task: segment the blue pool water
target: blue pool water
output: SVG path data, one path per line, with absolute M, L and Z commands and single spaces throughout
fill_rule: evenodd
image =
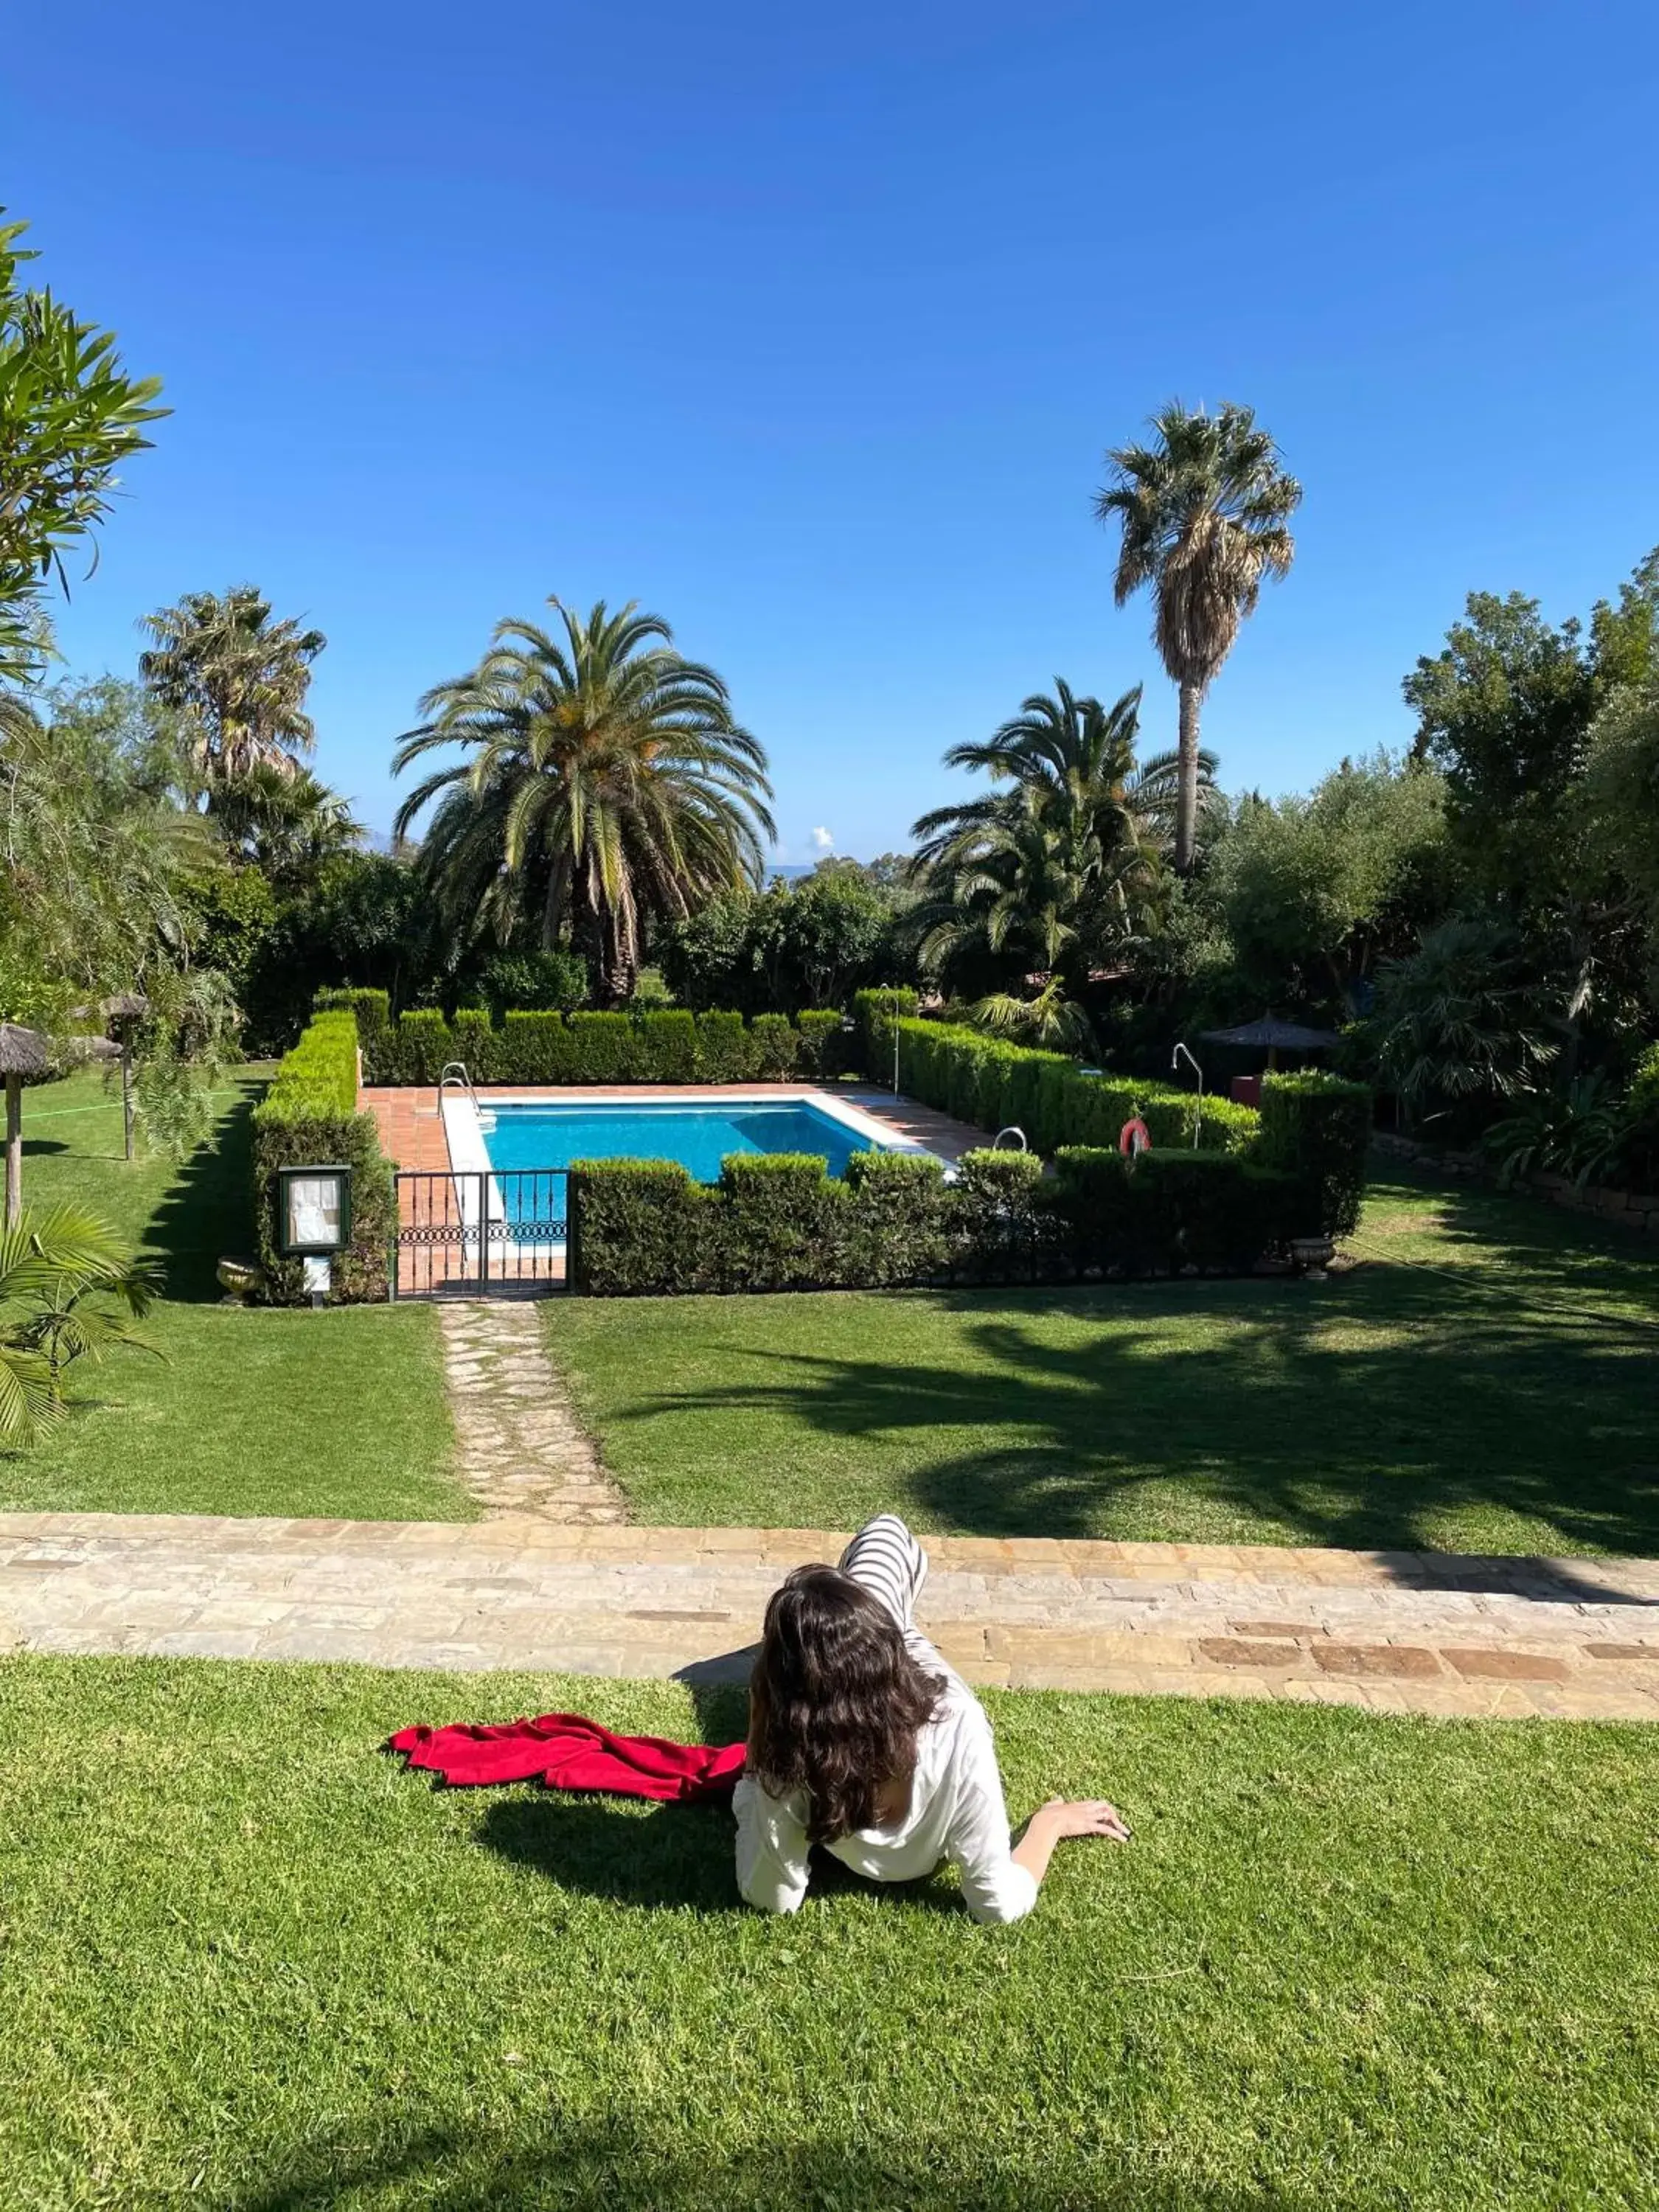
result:
M 483 1135 L 491 1168 L 496 1171 L 567 1168 L 574 1159 L 623 1158 L 678 1160 L 698 1182 L 718 1182 L 723 1158 L 734 1153 L 804 1152 L 824 1156 L 831 1176 L 841 1176 L 854 1152 L 875 1148 L 839 1121 L 807 1103 L 696 1104 L 641 1103 L 611 1105 L 540 1103 L 497 1106 L 495 1127 Z

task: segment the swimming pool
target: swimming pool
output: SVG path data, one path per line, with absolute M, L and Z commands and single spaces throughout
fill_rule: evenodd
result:
M 499 1176 L 529 1170 L 563 1170 L 578 1159 L 635 1158 L 677 1160 L 700 1182 L 718 1182 L 723 1158 L 732 1154 L 800 1152 L 823 1156 L 831 1176 L 840 1176 L 854 1152 L 885 1148 L 874 1130 L 806 1099 L 647 1100 L 613 1103 L 489 1102 L 479 1132 L 490 1170 Z

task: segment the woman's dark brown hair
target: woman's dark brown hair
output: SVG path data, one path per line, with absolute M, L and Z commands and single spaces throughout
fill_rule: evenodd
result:
M 875 1824 L 878 1796 L 883 1786 L 915 1771 L 917 1733 L 933 1716 L 945 1685 L 915 1662 L 891 1613 L 880 1600 L 836 1569 L 817 1564 L 796 1569 L 772 1598 L 766 1613 L 760 1653 L 751 1677 L 748 1768 L 771 1795 L 781 1796 L 799 1790 L 808 1796 L 807 1833 L 814 1842 L 828 1842 Z

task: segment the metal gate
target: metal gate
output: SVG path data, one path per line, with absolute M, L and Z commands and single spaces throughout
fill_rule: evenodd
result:
M 398 1224 L 387 1268 L 392 1298 L 562 1291 L 566 1287 L 568 1178 L 565 1170 L 401 1171 L 396 1176 Z

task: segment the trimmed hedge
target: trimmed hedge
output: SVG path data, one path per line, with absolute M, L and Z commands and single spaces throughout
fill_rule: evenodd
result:
M 593 1296 L 759 1292 L 926 1284 L 1065 1280 L 1097 1273 L 1129 1276 L 1187 1268 L 1247 1272 L 1289 1235 L 1285 1216 L 1300 1188 L 1295 1177 L 1261 1169 L 1237 1153 L 1188 1151 L 1127 1161 L 1114 1149 L 1067 1148 L 1048 1179 L 1036 1155 L 982 1150 L 964 1155 L 951 1184 L 935 1158 L 889 1152 L 855 1154 L 838 1182 L 818 1155 L 742 1155 L 726 1159 L 719 1186 L 699 1186 L 682 1166 L 665 1162 L 588 1161 L 571 1169 L 569 1273 L 572 1291 Z
M 1200 1147 L 1231 1152 L 1249 1151 L 1260 1133 L 1260 1117 L 1254 1109 L 1218 1097 L 1197 1096 L 1161 1084 L 1084 1073 L 1067 1056 L 1012 1044 L 969 1027 L 902 1018 L 899 1022 L 901 1089 L 908 1095 L 994 1133 L 1007 1126 L 1021 1128 L 1034 1150 L 1048 1155 L 1066 1146 L 1116 1146 L 1123 1125 L 1138 1115 L 1146 1121 L 1154 1148 L 1193 1146 L 1195 1118 Z
M 1357 1228 L 1365 1184 L 1366 1160 L 1373 1125 L 1373 1095 L 1367 1086 L 1322 1073 L 1312 1071 L 1264 1077 L 1261 1091 L 1261 1135 L 1256 1155 L 1261 1164 L 1292 1176 L 1299 1189 L 1297 1235 L 1346 1236 Z
M 781 1014 L 761 1014 L 748 1024 L 738 1012 L 649 1009 L 636 1013 L 507 1011 L 497 1026 L 483 1008 L 461 1010 L 449 1021 L 438 1009 L 414 1009 L 392 1020 L 385 992 L 340 990 L 318 994 L 318 1006 L 356 1012 L 364 1053 L 365 1080 L 374 1085 L 433 1085 L 451 1060 L 463 1062 L 473 1081 L 532 1085 L 682 1084 L 835 1080 L 848 1067 L 842 1016 L 836 1012 L 804 1011 L 797 1024 Z
M 334 1261 L 333 1303 L 356 1303 L 386 1297 L 387 1250 L 395 1224 L 396 1200 L 391 1165 L 381 1152 L 374 1116 L 356 1110 L 359 1011 L 341 1008 L 319 1012 L 278 1067 L 264 1098 L 252 1116 L 254 1193 L 259 1254 L 266 1275 L 265 1297 L 273 1304 L 303 1304 L 302 1264 L 279 1255 L 275 1174 L 282 1166 L 347 1164 L 353 1172 L 351 1245 Z
M 894 1065 L 893 1028 L 896 1020 L 915 1017 L 919 1004 L 918 992 L 905 986 L 863 988 L 854 994 L 852 1013 L 860 1072 L 873 1081 L 891 1083 Z

